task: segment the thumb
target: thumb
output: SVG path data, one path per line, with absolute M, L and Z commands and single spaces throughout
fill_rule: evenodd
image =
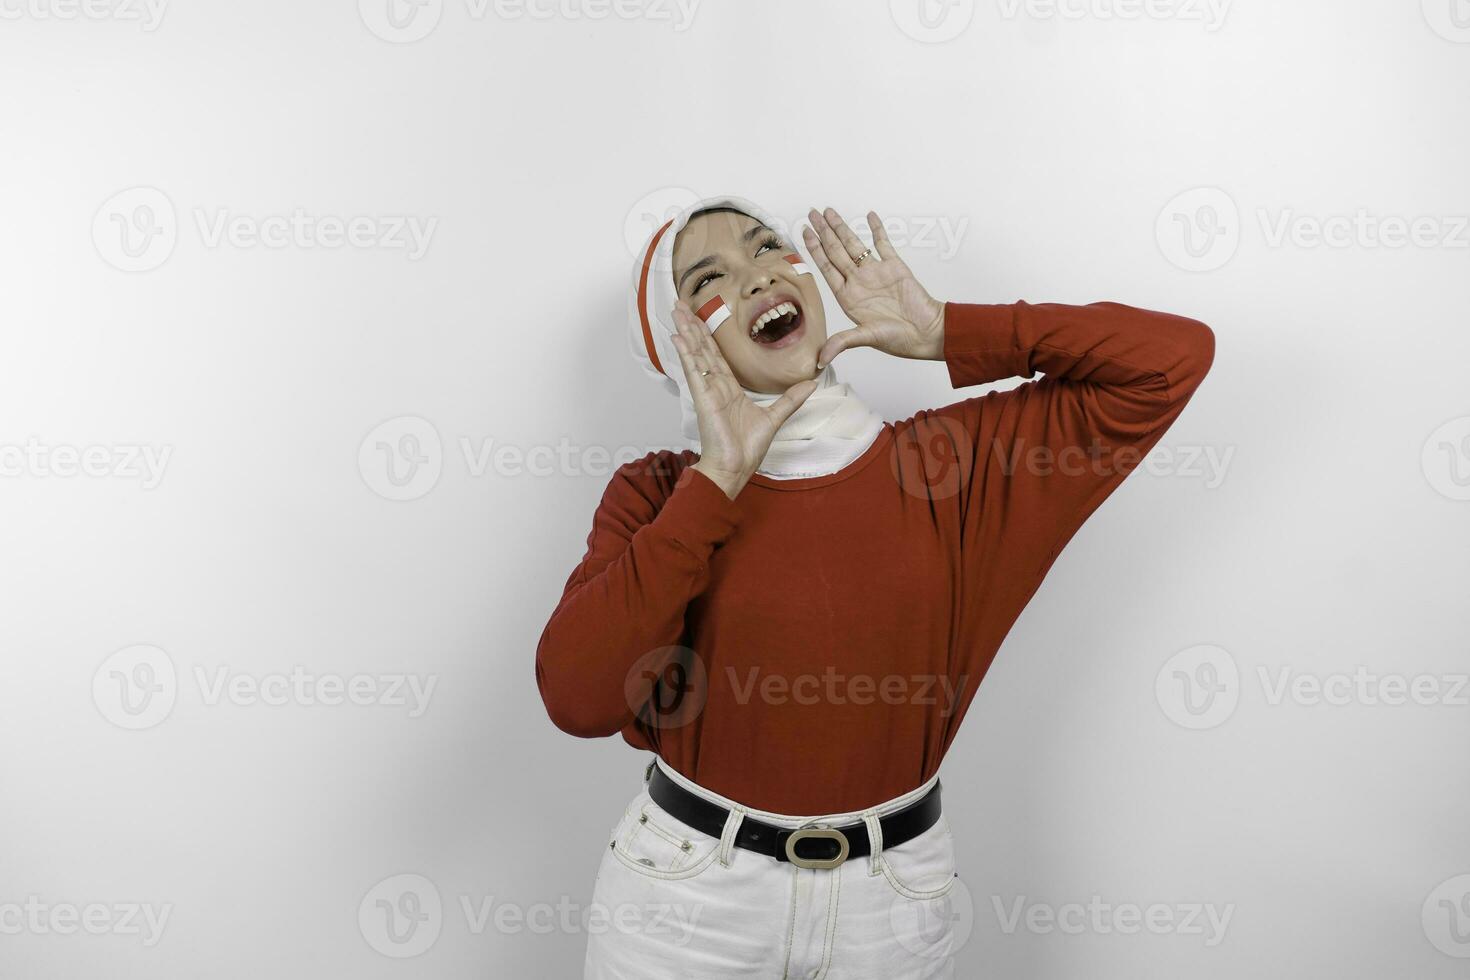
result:
M 773 403 L 766 410 L 777 429 L 798 409 L 817 388 L 817 382 L 812 378 L 797 383 L 788 389 Z
M 817 356 L 817 369 L 822 371 L 840 353 L 849 348 L 859 346 L 871 346 L 874 338 L 872 332 L 862 327 L 854 327 L 829 337 L 823 345 Z

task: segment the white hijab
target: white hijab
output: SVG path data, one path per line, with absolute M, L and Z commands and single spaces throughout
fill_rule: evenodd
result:
M 782 223 L 748 200 L 727 195 L 698 200 L 652 234 L 634 264 L 630 298 L 629 341 L 632 354 L 650 376 L 680 398 L 681 430 L 696 452 L 700 450 L 697 414 L 673 339 L 676 329 L 672 316 L 677 297 L 673 275 L 672 251 L 675 238 L 695 212 L 718 207 L 729 207 L 755 218 L 780 235 L 797 251 L 794 236 L 787 234 Z M 792 479 L 833 474 L 863 454 L 881 433 L 884 423 L 847 383 L 839 382 L 830 364 L 817 375 L 817 388 L 780 428 L 757 472 L 775 479 Z M 764 406 L 775 402 L 780 396 L 743 389 L 755 403 Z

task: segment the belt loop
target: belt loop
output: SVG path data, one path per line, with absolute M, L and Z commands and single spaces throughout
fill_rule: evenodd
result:
M 735 839 L 745 814 L 744 810 L 737 806 L 729 810 L 722 832 L 719 848 L 719 860 L 721 865 L 727 868 L 731 866 Z
M 876 812 L 871 810 L 863 813 L 863 819 L 867 828 L 870 844 L 870 864 L 869 877 L 881 873 L 880 859 L 883 848 L 882 832 L 880 819 Z

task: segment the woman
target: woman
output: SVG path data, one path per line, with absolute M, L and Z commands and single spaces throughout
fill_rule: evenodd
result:
M 655 755 L 642 787 L 608 837 L 595 887 L 585 976 L 616 978 L 826 977 L 834 980 L 952 976 L 953 923 L 943 904 L 957 873 L 949 823 L 939 807 L 938 768 L 998 647 L 1065 543 L 1175 420 L 1213 362 L 1213 333 L 1198 321 L 1109 303 L 977 305 L 934 300 L 896 253 L 876 214 L 868 213 L 876 255 L 833 210 L 811 211 L 803 242 L 853 327 L 829 338 L 815 278 L 773 218 L 749 201 L 728 197 L 700 200 L 654 234 L 635 266 L 630 332 L 635 358 L 679 395 L 692 452 L 654 452 L 616 471 L 594 516 L 586 550 L 537 647 L 537 681 L 549 715 L 559 728 L 584 738 L 617 734 Z M 907 358 L 945 361 L 955 388 L 1044 373 L 1044 378 L 886 423 L 833 374 L 832 359 L 856 345 Z

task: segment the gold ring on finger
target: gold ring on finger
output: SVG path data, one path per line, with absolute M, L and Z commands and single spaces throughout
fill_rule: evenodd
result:
M 860 255 L 854 259 L 854 264 L 859 265 L 868 257 L 872 254 L 872 249 L 868 248 Z

